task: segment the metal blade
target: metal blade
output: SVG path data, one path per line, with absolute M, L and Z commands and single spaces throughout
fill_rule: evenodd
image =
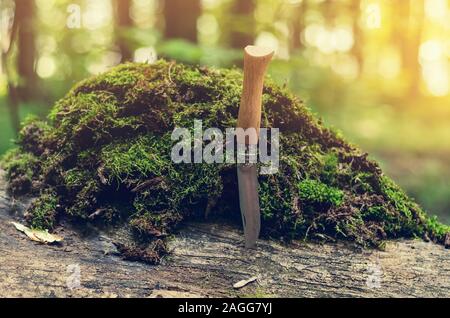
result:
M 243 222 L 246 248 L 252 248 L 256 246 L 256 241 L 259 237 L 261 224 L 260 215 L 260 210 L 258 190 L 257 168 L 256 164 L 238 164 L 237 169 L 239 189 L 240 206 Z

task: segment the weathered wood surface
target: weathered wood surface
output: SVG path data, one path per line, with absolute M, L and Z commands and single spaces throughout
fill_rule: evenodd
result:
M 227 225 L 198 223 L 189 225 L 170 243 L 174 253 L 165 260 L 163 265 L 154 266 L 124 261 L 116 255 L 113 240 L 108 234 L 101 233 L 84 237 L 67 227 L 61 228 L 56 232 L 65 237 L 62 246 L 46 246 L 31 241 L 9 223 L 18 217 L 16 210 L 21 210 L 19 202 L 14 204 L 5 193 L 4 182 L 0 180 L 0 297 L 131 297 L 186 296 L 210 297 L 227 296 L 317 297 L 450 297 L 450 253 L 441 246 L 419 241 L 402 241 L 389 243 L 386 251 L 362 251 L 345 244 L 299 244 L 287 247 L 274 242 L 260 241 L 257 250 L 248 252 L 244 249 L 240 231 Z M 69 289 L 67 283 L 73 272 L 73 265 L 80 267 L 80 288 Z M 232 286 L 237 282 L 258 275 L 257 282 L 235 291 Z

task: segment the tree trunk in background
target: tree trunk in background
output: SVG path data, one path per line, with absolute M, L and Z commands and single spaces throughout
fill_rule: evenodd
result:
M 20 130 L 20 125 L 19 106 L 19 102 L 20 96 L 18 96 L 18 89 L 10 83 L 8 83 L 8 104 L 10 115 L 11 124 L 14 134 L 18 134 Z
M 335 17 L 336 19 L 337 13 L 336 9 L 339 5 L 339 2 L 336 2 L 332 0 L 326 0 L 322 2 L 321 6 L 321 10 L 325 19 L 325 24 L 329 26 L 334 26 L 335 22 Z
M 407 36 L 409 24 L 410 12 L 410 0 L 406 0 L 402 1 L 393 3 L 393 11 L 392 20 L 397 22 L 394 25 L 394 35 L 393 42 L 397 44 L 399 48 L 402 60 L 403 66 L 406 66 L 406 61 L 408 58 L 408 51 L 407 44 L 408 36 Z
M 256 32 L 256 22 L 254 16 L 254 12 L 256 8 L 256 0 L 234 0 L 231 10 L 231 16 L 233 20 L 231 22 L 233 25 L 230 35 L 230 44 L 232 48 L 241 49 L 245 48 L 246 46 L 254 44 L 255 40 Z
M 36 50 L 34 28 L 33 26 L 36 8 L 33 0 L 15 0 L 15 17 L 18 29 L 17 40 L 17 71 L 20 78 L 20 81 L 18 85 L 18 93 L 20 101 L 28 101 L 36 95 L 37 91 L 36 86 L 37 82 L 37 78 L 35 70 Z
M 422 39 L 422 33 L 425 15 L 424 10 L 424 0 L 410 0 L 411 11 L 408 28 L 409 30 L 408 34 L 409 36 L 407 43 L 407 52 L 410 53 L 406 55 L 405 65 L 409 71 L 410 78 L 409 93 L 410 98 L 419 95 L 421 79 L 421 69 L 419 61 L 419 51 Z
M 301 36 L 303 31 L 305 27 L 305 15 L 307 11 L 308 4 L 307 3 L 308 0 L 304 0 L 299 4 L 293 6 L 292 10 L 294 10 L 292 14 L 292 20 L 290 24 L 291 26 L 291 33 L 290 50 L 293 52 L 299 50 L 301 50 L 304 46 L 301 40 Z
M 364 60 L 363 49 L 364 43 L 363 33 L 360 26 L 361 12 L 361 0 L 352 0 L 351 7 L 351 11 L 353 23 L 353 30 L 354 44 L 352 49 L 352 53 L 356 59 L 358 64 L 358 75 L 362 74 L 364 67 Z
M 36 8 L 33 0 L 14 0 L 14 14 L 9 45 L 6 51 L 2 51 L 2 65 L 6 76 L 8 93 L 8 103 L 11 119 L 11 124 L 15 133 L 18 133 L 20 126 L 19 105 L 21 101 L 28 101 L 37 95 L 38 90 L 36 86 L 38 81 L 35 70 L 36 50 L 34 29 L 33 26 Z M 18 80 L 17 84 L 13 79 L 14 76 L 10 75 L 8 63 L 13 47 L 17 47 L 17 56 L 15 62 Z M 15 42 L 18 45 L 14 46 Z
M 164 34 L 166 39 L 183 39 L 197 44 L 197 21 L 201 14 L 201 4 L 200 0 L 164 0 L 164 7 L 163 11 L 165 19 L 165 32 Z
M 120 50 L 121 56 L 122 56 L 121 61 L 123 62 L 127 61 L 131 61 L 133 57 L 133 52 L 128 43 L 127 38 L 125 34 L 126 31 L 133 26 L 133 20 L 131 19 L 130 12 L 132 0 L 114 0 L 115 7 L 116 27 L 116 42 Z
M 419 92 L 419 85 L 421 78 L 419 60 L 419 51 L 422 35 L 422 29 L 424 17 L 424 0 L 405 0 L 403 1 L 395 2 L 392 17 L 394 21 L 399 21 L 394 25 L 393 36 L 393 43 L 397 43 L 400 51 L 402 62 L 402 71 L 407 76 L 408 84 L 406 93 L 410 94 L 410 98 L 416 96 Z

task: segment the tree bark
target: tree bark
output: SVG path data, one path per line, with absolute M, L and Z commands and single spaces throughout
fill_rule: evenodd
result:
M 9 223 L 13 220 L 20 220 L 21 212 L 28 203 L 23 201 L 12 201 L 5 193 L 5 184 L 0 170 L 0 297 L 157 297 L 216 297 L 257 296 L 280 297 L 450 297 L 450 253 L 441 246 L 420 241 L 396 241 L 388 243 L 385 251 L 357 249 L 348 244 L 341 243 L 320 245 L 311 243 L 296 242 L 288 246 L 275 242 L 261 240 L 255 250 L 244 250 L 241 229 L 219 222 L 186 224 L 170 243 L 172 254 L 159 267 L 124 261 L 117 254 L 113 242 L 126 236 L 124 230 L 101 231 L 96 229 L 81 233 L 65 224 L 55 231 L 65 239 L 61 246 L 47 246 L 32 242 Z M 238 290 L 233 289 L 234 283 L 257 275 L 258 281 Z M 79 268 L 80 285 L 73 285 L 71 268 Z
M 200 0 L 164 0 L 164 7 L 163 11 L 165 19 L 165 39 L 183 39 L 195 43 L 198 41 L 197 32 L 197 21 L 201 14 L 201 4 Z
M 127 40 L 126 31 L 133 26 L 133 21 L 130 14 L 132 0 L 114 0 L 115 7 L 116 27 L 116 41 L 120 51 L 121 55 L 121 62 L 131 61 L 133 58 L 133 52 Z

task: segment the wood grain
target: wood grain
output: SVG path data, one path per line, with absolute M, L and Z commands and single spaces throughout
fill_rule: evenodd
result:
M 288 246 L 271 241 L 259 241 L 257 250 L 250 251 L 244 250 L 242 233 L 237 227 L 220 223 L 187 223 L 170 243 L 173 253 L 159 267 L 124 261 L 118 256 L 112 242 L 122 235 L 119 230 L 108 232 L 94 230 L 87 234 L 83 234 L 66 224 L 55 231 L 66 239 L 61 246 L 46 246 L 31 241 L 10 224 L 11 220 L 19 220 L 27 200 L 14 202 L 5 193 L 5 182 L 0 180 L 0 297 L 231 297 L 254 296 L 289 297 L 450 297 L 450 254 L 443 246 L 419 241 L 397 241 L 388 243 L 386 251 L 361 250 L 344 243 L 322 245 L 310 243 L 298 243 Z M 82 283 L 79 288 L 69 289 L 67 285 L 68 265 L 79 264 Z M 233 289 L 233 284 L 258 275 L 258 281 L 238 290 Z

